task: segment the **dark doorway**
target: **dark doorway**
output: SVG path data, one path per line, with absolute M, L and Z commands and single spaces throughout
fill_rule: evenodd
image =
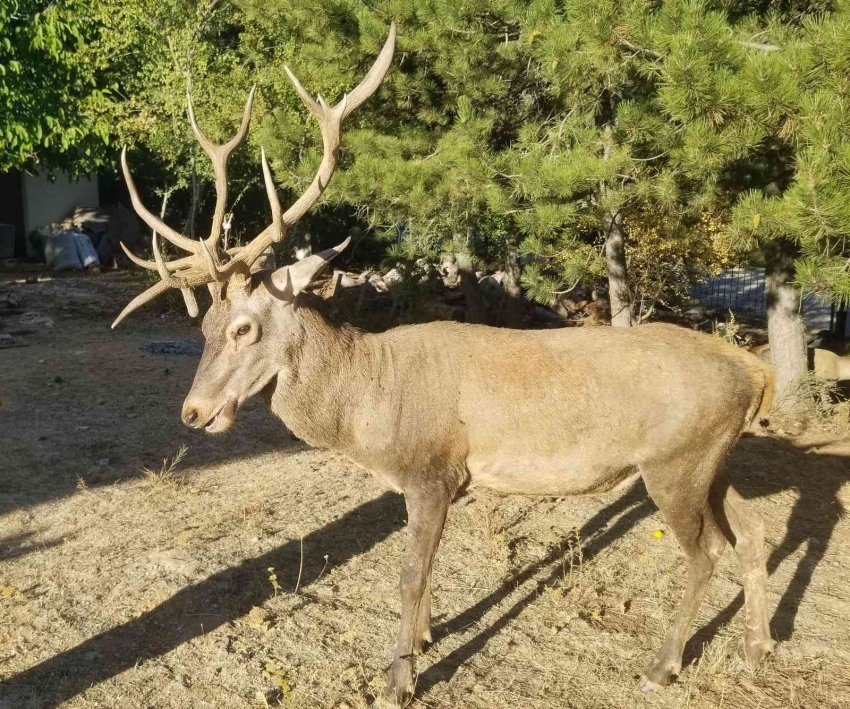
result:
M 0 173 L 0 224 L 9 224 L 15 227 L 15 239 L 14 256 L 25 256 L 25 236 L 23 206 L 23 197 L 21 175 L 16 169 L 8 172 Z

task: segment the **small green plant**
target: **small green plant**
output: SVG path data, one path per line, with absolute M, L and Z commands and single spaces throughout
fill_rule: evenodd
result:
M 145 467 L 142 468 L 142 472 L 149 483 L 154 487 L 165 486 L 175 484 L 174 472 L 185 456 L 188 450 L 187 446 L 181 445 L 174 456 L 164 458 L 160 470 L 155 470 Z
M 276 686 L 271 698 L 277 705 L 292 709 L 296 708 L 291 684 L 284 670 L 276 660 L 270 660 L 265 663 L 264 670 L 264 675 Z
M 741 334 L 742 325 L 737 320 L 733 312 L 729 309 L 729 320 L 723 323 L 715 321 L 712 325 L 712 333 L 715 338 L 720 339 L 739 347 L 746 347 L 750 345 L 752 338 L 748 335 Z
M 274 591 L 274 595 L 277 596 L 278 592 L 283 590 L 279 584 L 277 575 L 276 575 L 274 567 L 268 567 L 267 571 L 269 572 L 268 581 L 272 586 Z
M 580 533 L 576 530 L 572 530 L 566 541 L 566 549 L 562 556 L 562 582 L 567 589 L 572 588 L 576 585 L 576 577 L 580 575 L 583 563 L 583 545 Z

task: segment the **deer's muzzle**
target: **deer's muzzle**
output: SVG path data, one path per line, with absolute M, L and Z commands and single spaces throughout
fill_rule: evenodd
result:
M 220 433 L 226 431 L 234 421 L 238 402 L 233 398 L 229 398 L 220 408 L 204 411 L 205 407 L 198 403 L 193 402 L 187 399 L 183 406 L 182 417 L 184 424 L 194 429 L 203 429 L 209 433 Z

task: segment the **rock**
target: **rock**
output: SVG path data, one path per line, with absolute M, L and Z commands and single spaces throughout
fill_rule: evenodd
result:
M 198 342 L 190 340 L 184 340 L 180 341 L 159 341 L 146 343 L 140 349 L 149 353 L 157 355 L 179 355 L 200 356 L 203 352 L 203 345 Z
M 561 316 L 547 309 L 537 305 L 533 306 L 533 314 L 536 319 L 546 322 L 561 322 Z
M 389 287 L 384 281 L 378 274 L 372 274 L 369 278 L 368 282 L 380 293 L 385 293 L 389 291 Z
M 695 306 L 690 308 L 684 312 L 684 316 L 690 319 L 697 320 L 701 320 L 706 318 L 707 314 L 707 309 L 703 306 Z
M 345 273 L 343 273 L 340 280 L 340 287 L 345 288 L 351 288 L 360 285 L 358 280 Z
M 501 295 L 504 291 L 505 272 L 496 272 L 496 273 L 485 276 L 479 280 L 479 287 L 484 291 L 491 295 Z
M 20 305 L 20 301 L 13 295 L 9 293 L 2 293 L 0 296 L 0 308 L 5 309 L 9 309 L 18 308 Z
M 440 264 L 439 271 L 443 278 L 444 284 L 449 287 L 451 287 L 457 284 L 460 278 L 460 271 L 456 256 L 453 254 L 446 254 L 443 258 Z
M 15 338 L 11 335 L 7 333 L 0 333 L 0 349 L 16 347 L 21 346 Z
M 175 572 L 188 576 L 192 575 L 196 569 L 196 565 L 188 554 L 178 550 L 164 550 L 149 554 L 147 558 L 148 562 L 147 566 L 150 570 L 164 569 L 168 571 Z
M 54 327 L 54 322 L 50 317 L 42 315 L 34 311 L 26 312 L 21 318 L 19 322 L 23 325 L 50 328 Z
M 390 286 L 403 280 L 401 273 L 395 268 L 394 268 L 384 274 L 383 279 L 384 283 Z

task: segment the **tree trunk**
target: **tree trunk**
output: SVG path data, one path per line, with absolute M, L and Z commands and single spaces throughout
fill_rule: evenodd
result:
M 794 385 L 807 371 L 807 348 L 805 326 L 800 312 L 801 296 L 799 289 L 794 285 L 794 261 L 799 249 L 791 242 L 785 240 L 763 245 L 762 250 L 766 260 L 768 332 L 771 359 L 776 371 L 776 402 L 782 402 L 785 409 L 797 402 L 793 395 Z
M 629 327 L 633 325 L 631 296 L 628 285 L 624 235 L 622 228 L 622 218 L 619 212 L 609 215 L 605 245 L 605 253 L 608 276 L 610 305 L 611 311 L 611 322 L 613 326 Z
M 466 322 L 476 324 L 487 324 L 487 310 L 479 288 L 477 279 L 472 261 L 468 254 L 457 252 L 455 256 L 460 275 L 461 287 L 464 294 L 467 308 Z
M 523 296 L 520 284 L 521 270 L 518 251 L 518 240 L 515 233 L 509 233 L 506 244 L 506 256 L 505 267 L 506 277 L 504 286 L 506 296 L 505 300 L 504 323 L 508 328 L 521 328 L 523 316 L 522 300 Z

